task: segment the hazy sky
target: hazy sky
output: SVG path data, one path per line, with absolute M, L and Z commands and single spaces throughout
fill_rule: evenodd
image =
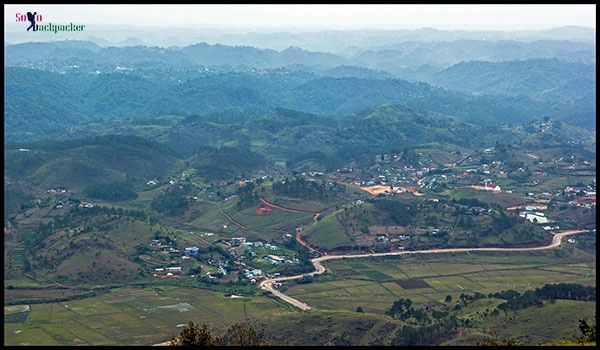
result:
M 16 13 L 36 12 L 43 15 L 43 22 L 84 24 L 88 25 L 97 23 L 114 24 L 177 26 L 205 26 L 215 25 L 240 26 L 321 28 L 334 27 L 341 29 L 358 28 L 413 29 L 423 27 L 432 27 L 440 29 L 493 29 L 506 30 L 539 29 L 570 25 L 576 25 L 595 28 L 596 16 L 596 5 L 582 5 L 395 5 L 391 4 L 371 5 L 303 5 L 298 4 L 278 5 L 22 5 L 18 5 L 5 5 L 5 24 L 16 21 Z

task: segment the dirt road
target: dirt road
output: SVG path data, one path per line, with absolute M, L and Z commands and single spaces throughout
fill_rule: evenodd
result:
M 259 199 L 261 203 L 273 209 L 289 212 L 306 214 L 315 215 L 319 213 L 317 212 L 313 212 L 300 210 L 287 208 L 276 205 L 269 202 L 264 199 L 265 198 L 260 197 Z

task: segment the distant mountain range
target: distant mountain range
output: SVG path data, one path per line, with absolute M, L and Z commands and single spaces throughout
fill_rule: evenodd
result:
M 231 46 L 219 44 L 212 45 L 205 42 L 182 47 L 173 46 L 169 48 L 149 47 L 145 42 L 135 38 L 129 38 L 115 45 L 103 47 L 92 41 L 57 41 L 45 43 L 29 43 L 10 45 L 5 45 L 5 65 L 24 65 L 36 63 L 36 68 L 45 69 L 44 65 L 61 65 L 66 66 L 77 64 L 81 67 L 97 68 L 109 65 L 119 65 L 134 67 L 144 62 L 159 62 L 176 67 L 197 68 L 201 66 L 216 66 L 247 67 L 256 69 L 281 67 L 291 65 L 301 65 L 322 69 L 330 69 L 342 65 L 354 66 L 385 71 L 406 79 L 421 79 L 423 73 L 433 70 L 437 72 L 450 66 L 465 61 L 484 61 L 497 62 L 502 61 L 557 58 L 563 61 L 595 64 L 595 43 L 541 40 L 529 42 L 521 42 L 510 40 L 491 41 L 487 40 L 464 40 L 433 42 L 398 42 L 393 44 L 365 49 L 358 49 L 342 55 L 327 52 L 311 51 L 292 46 L 280 51 L 249 46 Z
M 186 116 L 225 112 L 257 114 L 271 111 L 277 106 L 311 113 L 342 117 L 379 104 L 394 103 L 402 104 L 418 112 L 451 117 L 479 124 L 514 123 L 545 116 L 595 130 L 595 43 L 568 41 L 463 40 L 432 42 L 407 41 L 341 55 L 290 47 L 281 51 L 252 47 L 202 43 L 181 47 L 164 48 L 143 46 L 103 47 L 91 41 L 71 41 L 5 45 L 5 136 L 9 138 L 26 133 L 39 133 L 93 121 L 147 118 L 170 114 Z M 139 44 L 143 42 L 132 37 L 121 44 Z
M 45 40 L 91 40 L 102 46 L 119 46 L 124 38 L 136 38 L 153 46 L 169 47 L 174 45 L 185 46 L 201 42 L 251 46 L 264 49 L 283 50 L 291 46 L 296 46 L 308 50 L 344 54 L 357 50 L 370 49 L 410 41 L 423 41 L 428 42 L 466 40 L 515 40 L 525 42 L 540 40 L 567 40 L 594 43 L 596 35 L 595 28 L 569 26 L 540 30 L 512 30 L 508 31 L 492 30 L 443 30 L 431 28 L 387 30 L 377 29 L 338 30 L 282 29 L 275 31 L 271 28 L 215 27 L 146 27 L 119 25 L 88 24 L 86 31 L 79 33 L 58 33 Z M 31 41 L 31 36 L 20 23 L 7 22 L 5 28 L 5 41 L 14 43 Z
M 419 112 L 450 116 L 479 124 L 492 124 L 521 121 L 538 116 L 544 111 L 544 105 L 533 101 L 529 97 L 475 96 L 436 88 L 424 83 L 413 83 L 398 79 L 379 79 L 316 77 L 310 73 L 280 74 L 276 71 L 269 73 L 221 73 L 176 84 L 157 82 L 132 74 L 113 73 L 109 74 L 63 74 L 23 68 L 5 67 L 5 137 L 10 138 L 24 132 L 40 133 L 84 123 L 107 120 L 138 119 L 171 114 L 178 115 L 205 115 L 217 112 L 243 113 L 252 115 L 269 112 L 278 106 L 313 113 L 341 117 L 375 105 L 387 103 L 401 103 Z

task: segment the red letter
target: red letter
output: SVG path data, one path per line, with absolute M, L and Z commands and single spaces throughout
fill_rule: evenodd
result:
M 42 16 L 43 15 L 40 14 L 36 15 L 36 20 L 37 22 L 41 22 L 42 20 Z

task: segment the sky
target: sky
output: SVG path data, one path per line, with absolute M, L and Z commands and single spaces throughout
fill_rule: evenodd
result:
M 596 5 L 591 4 L 575 5 L 397 5 L 390 4 L 370 5 L 304 5 L 298 4 L 276 5 L 93 5 L 5 5 L 5 30 L 7 23 L 16 22 L 16 13 L 26 14 L 29 10 L 43 15 L 43 22 L 85 24 L 127 24 L 144 26 L 230 26 L 281 29 L 351 29 L 355 28 L 392 29 L 415 29 L 425 27 L 450 30 L 456 29 L 475 30 L 531 30 L 573 25 L 595 28 L 596 16 Z

